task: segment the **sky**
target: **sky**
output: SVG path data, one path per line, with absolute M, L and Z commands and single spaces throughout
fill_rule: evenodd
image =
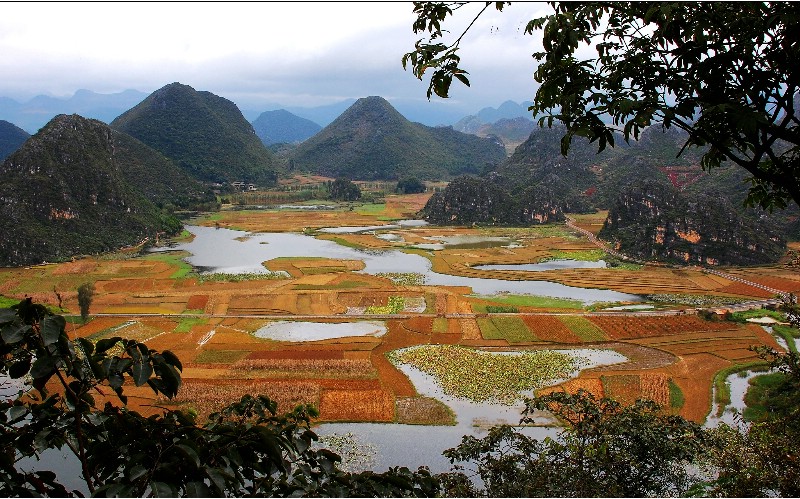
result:
M 412 32 L 413 15 L 411 2 L 384 3 L 378 2 L 176 3 L 3 3 L 0 8 L 0 96 L 23 102 L 37 95 L 68 97 L 81 88 L 104 94 L 133 89 L 148 93 L 175 81 L 225 97 L 246 108 L 272 105 L 312 107 L 373 95 L 394 99 L 426 101 L 427 85 L 402 68 L 401 59 L 421 36 Z M 506 100 L 531 101 L 536 88 L 532 76 L 536 66 L 531 54 L 542 47 L 536 37 L 523 34 L 526 21 L 546 13 L 549 8 L 543 3 L 520 3 L 507 6 L 501 14 L 491 8 L 474 25 L 460 46 L 463 65 L 470 73 L 471 89 L 455 82 L 446 104 L 476 111 L 486 106 L 496 107 Z M 484 4 L 477 3 L 465 6 L 445 26 L 458 35 Z

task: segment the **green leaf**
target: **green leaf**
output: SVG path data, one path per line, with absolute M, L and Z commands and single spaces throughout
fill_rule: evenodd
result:
M 182 451 L 198 468 L 200 465 L 200 459 L 195 449 L 190 441 L 183 441 L 186 443 L 180 443 L 175 446 Z
M 12 365 L 9 369 L 8 374 L 13 379 L 17 379 L 22 377 L 26 375 L 30 370 L 32 362 L 32 359 L 29 357 L 20 360 Z
M 35 379 L 40 379 L 47 378 L 47 379 L 55 373 L 55 367 L 57 358 L 53 356 L 47 355 L 36 359 L 30 371 L 31 376 Z
M 23 324 L 16 324 L 12 323 L 4 326 L 0 335 L 4 343 L 9 344 L 17 343 L 23 339 L 26 333 L 31 330 L 31 326 Z
M 94 350 L 94 346 L 92 342 L 84 338 L 78 338 L 77 341 L 83 350 L 87 357 L 89 357 L 93 354 Z
M 189 497 L 212 497 L 212 493 L 208 486 L 202 482 L 198 482 L 190 482 L 186 484 L 186 495 Z
M 163 359 L 168 363 L 176 367 L 180 371 L 182 371 L 182 365 L 179 359 L 175 354 L 168 350 L 162 352 Z
M 147 473 L 147 469 L 141 465 L 134 465 L 128 472 L 128 476 L 130 481 L 134 481 L 143 476 Z
M 2 308 L 4 309 L 0 309 L 0 324 L 14 321 L 17 318 L 17 314 L 15 310 L 7 308 Z
M 178 494 L 174 487 L 167 483 L 154 481 L 150 483 L 153 496 L 156 497 L 176 497 Z
M 97 353 L 101 353 L 106 351 L 114 347 L 123 338 L 119 337 L 112 337 L 114 338 L 109 338 L 98 341 L 95 347 Z
M 147 382 L 153 372 L 153 368 L 149 362 L 138 362 L 133 364 L 132 369 L 132 373 L 134 382 L 136 386 L 141 386 Z
M 57 343 L 62 334 L 64 334 L 66 320 L 61 316 L 56 315 L 45 317 L 41 322 L 41 333 L 45 347 L 46 346 Z

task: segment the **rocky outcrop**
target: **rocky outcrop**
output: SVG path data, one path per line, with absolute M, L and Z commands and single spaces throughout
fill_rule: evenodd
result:
M 717 265 L 753 265 L 776 262 L 786 250 L 786 240 L 766 215 L 760 217 L 757 212 L 745 215 L 739 213 L 728 199 L 718 195 L 693 196 L 680 192 L 671 186 L 653 182 L 645 182 L 632 185 L 621 193 L 611 208 L 603 228 L 599 234 L 600 238 L 610 242 L 616 249 L 627 255 L 642 259 L 678 262 L 684 264 Z

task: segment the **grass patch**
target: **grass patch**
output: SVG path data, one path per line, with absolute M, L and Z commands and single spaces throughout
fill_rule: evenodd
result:
M 767 371 L 769 368 L 769 363 L 765 361 L 754 361 L 745 363 L 733 365 L 719 371 L 715 376 L 713 382 L 715 396 L 714 401 L 717 405 L 717 417 L 721 416 L 724 411 L 726 406 L 730 404 L 730 387 L 726 381 L 728 377 L 734 374 L 746 371 Z
M 308 267 L 301 269 L 304 275 L 315 275 L 332 273 L 336 273 L 347 272 L 349 268 L 342 266 L 325 266 L 321 267 Z
M 570 331 L 576 335 L 582 340 L 588 342 L 608 340 L 603 331 L 593 323 L 584 317 L 576 316 L 561 316 L 557 318 L 568 327 Z
M 481 233 L 492 236 L 508 236 L 514 238 L 523 238 L 536 239 L 556 237 L 568 239 L 577 239 L 576 235 L 564 225 L 560 224 L 556 225 L 544 225 L 532 227 L 479 227 Z
M 669 403 L 671 408 L 677 411 L 683 407 L 685 403 L 685 398 L 683 393 L 679 386 L 674 382 L 671 378 L 668 382 L 669 394 Z
M 764 421 L 769 416 L 770 411 L 767 405 L 770 401 L 770 394 L 786 381 L 787 375 L 783 373 L 770 373 L 755 377 L 749 380 L 749 386 L 745 395 L 744 399 L 746 406 L 743 412 L 743 417 L 745 421 Z
M 405 299 L 401 296 L 390 296 L 388 299 L 388 304 L 384 306 L 368 306 L 364 312 L 368 314 L 380 314 L 378 315 L 395 314 L 404 310 L 405 306 Z
M 487 305 L 485 308 L 487 313 L 518 313 L 519 311 L 518 307 L 514 306 L 506 305 L 497 306 L 493 305 Z
M 332 241 L 338 244 L 349 248 L 362 250 L 367 248 L 362 245 L 355 243 L 340 237 L 331 237 L 326 239 Z
M 203 350 L 195 359 L 195 363 L 227 364 L 231 364 L 245 357 L 250 354 L 250 351 L 244 350 Z
M 520 307 L 525 307 L 554 309 L 578 309 L 582 310 L 584 308 L 583 301 L 575 300 L 542 296 L 524 295 L 516 295 L 511 294 L 507 295 L 470 295 L 473 297 L 503 305 L 508 305 Z
M 19 304 L 21 300 L 14 298 L 7 297 L 0 295 L 0 308 L 8 308 L 15 305 Z
M 401 273 L 392 272 L 388 273 L 378 273 L 374 275 L 389 279 L 395 284 L 407 286 L 412 285 L 423 285 L 425 281 L 425 276 L 420 273 Z
M 354 210 L 358 215 L 376 216 L 380 215 L 384 213 L 386 209 L 386 204 L 384 203 L 377 204 L 373 203 L 368 204 L 364 204 L 355 208 Z
M 189 253 L 182 251 L 180 252 L 173 252 L 155 253 L 147 255 L 142 258 L 145 260 L 153 260 L 160 261 L 175 267 L 177 268 L 174 273 L 170 275 L 170 278 L 175 279 L 179 279 L 187 277 L 193 271 L 193 267 L 183 260 Z
M 756 318 L 769 317 L 781 322 L 786 322 L 786 315 L 777 311 L 765 309 L 762 308 L 731 313 L 730 320 L 737 322 L 743 323 L 747 321 L 747 319 Z
M 455 413 L 446 405 L 437 399 L 421 396 L 398 399 L 396 403 L 395 422 L 401 424 L 432 425 L 456 425 Z
M 443 317 L 437 317 L 433 319 L 432 330 L 433 333 L 444 334 L 449 332 L 447 319 Z
M 798 352 L 795 340 L 800 336 L 800 330 L 791 327 L 786 325 L 776 324 L 772 326 L 772 331 L 786 341 L 789 351 L 796 353 Z
M 529 329 L 520 317 L 480 317 L 476 319 L 481 331 L 482 336 L 486 339 L 504 339 L 511 343 L 531 342 L 532 341 L 540 341 Z
M 510 404 L 521 399 L 525 392 L 533 391 L 564 377 L 576 369 L 577 361 L 570 356 L 557 352 L 547 350 L 522 352 L 517 354 L 492 353 L 453 345 L 422 345 L 422 346 L 393 351 L 386 354 L 391 362 L 411 365 L 433 376 L 446 394 L 478 402 L 495 402 Z
M 550 257 L 544 258 L 541 262 L 556 260 L 570 260 L 583 261 L 596 262 L 604 258 L 606 254 L 603 250 L 597 249 L 590 249 L 588 250 L 575 250 L 571 251 L 553 250 Z
M 173 332 L 180 333 L 188 333 L 196 325 L 200 325 L 205 324 L 208 322 L 206 318 L 191 317 L 181 318 Z
M 210 282 L 240 282 L 260 280 L 278 280 L 291 278 L 290 276 L 284 272 L 280 271 L 279 272 L 263 273 L 241 273 L 237 274 L 223 273 L 210 273 L 202 274 L 192 273 L 187 276 L 197 278 L 199 283 Z

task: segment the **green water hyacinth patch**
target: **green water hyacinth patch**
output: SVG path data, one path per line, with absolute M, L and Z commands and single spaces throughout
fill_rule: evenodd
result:
M 546 350 L 507 353 L 489 352 L 452 345 L 422 345 L 422 346 L 393 351 L 388 354 L 389 360 L 396 364 L 408 364 L 432 376 L 441 387 L 445 394 L 479 403 L 489 402 L 510 405 L 523 399 L 526 393 L 554 383 L 569 376 L 582 365 L 581 360 L 561 352 Z

